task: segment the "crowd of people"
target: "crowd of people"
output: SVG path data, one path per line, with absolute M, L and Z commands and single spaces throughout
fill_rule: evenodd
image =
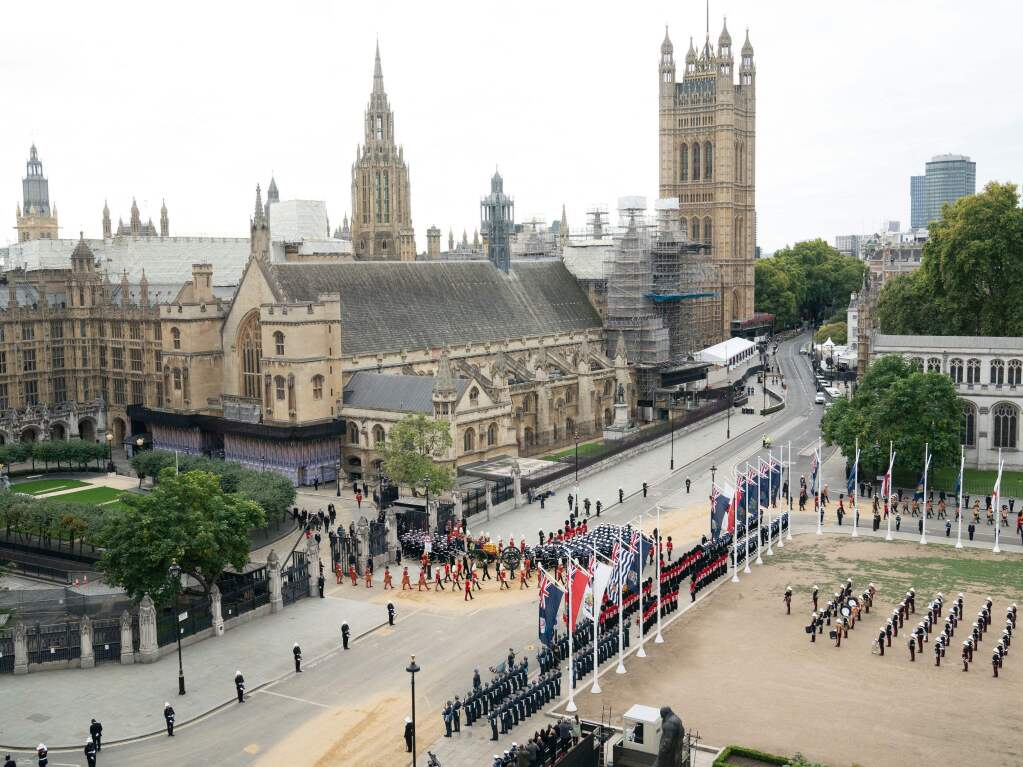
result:
M 577 742 L 581 734 L 581 724 L 577 715 L 571 720 L 563 717 L 556 725 L 551 723 L 545 728 L 535 731 L 533 736 L 522 744 L 513 742 L 510 749 L 506 750 L 501 754 L 494 754 L 490 767 L 542 767 L 553 764 Z
M 820 598 L 819 587 L 814 585 L 811 591 L 812 610 L 809 623 L 804 629 L 810 637 L 811 643 L 816 643 L 817 636 L 823 634 L 825 626 L 829 627 L 829 637 L 837 647 L 841 647 L 842 640 L 848 638 L 848 632 L 855 629 L 856 624 L 862 616 L 869 613 L 877 592 L 875 585 L 871 583 L 858 597 L 853 594 L 853 581 L 849 579 L 833 595 L 822 610 L 819 602 Z M 784 597 L 787 614 L 791 609 L 792 588 L 787 586 Z

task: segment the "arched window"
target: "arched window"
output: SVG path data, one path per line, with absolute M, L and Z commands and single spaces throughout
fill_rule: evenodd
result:
M 942 364 L 941 359 L 932 357 L 927 360 L 927 372 L 935 372 L 940 373 Z
M 286 379 L 282 376 L 276 376 L 274 379 L 275 395 L 277 400 L 285 400 L 286 396 Z
M 980 384 L 980 372 L 981 370 L 980 361 L 974 358 L 967 361 L 967 384 Z
M 181 349 L 181 333 L 179 328 L 175 327 L 171 329 L 172 345 L 174 350 Z
M 700 219 L 694 216 L 691 220 L 691 230 L 689 237 L 690 241 L 694 242 L 698 242 L 700 239 Z
M 963 407 L 963 418 L 961 423 L 960 436 L 961 444 L 971 448 L 975 445 L 976 427 L 976 418 L 977 412 L 976 408 L 972 403 L 966 402 Z
M 348 433 L 348 442 L 352 445 L 359 445 L 360 441 L 358 425 L 354 423 L 350 423 Z
M 569 418 L 565 422 L 565 430 L 566 436 L 571 436 L 575 434 L 575 424 L 573 419 Z
M 924 368 L 924 362 L 923 358 L 918 357 L 914 357 L 909 360 L 913 372 L 922 372 Z
M 709 142 L 705 142 L 704 147 L 704 179 L 709 181 L 712 177 L 713 165 L 713 153 L 712 144 Z
M 1018 412 L 1016 407 L 1007 403 L 996 406 L 993 410 L 993 425 L 994 437 L 993 446 L 997 448 L 1015 448 L 1017 444 Z
M 683 143 L 681 146 L 680 165 L 681 169 L 680 176 L 680 181 L 688 181 L 689 171 L 689 153 L 687 144 Z
M 603 390 L 603 396 L 610 396 L 612 393 L 612 383 L 609 379 L 604 381 Z
M 531 412 L 532 402 L 532 395 L 528 393 L 523 397 L 522 406 L 523 413 L 527 413 Z
M 285 337 L 282 331 L 275 331 L 273 335 L 275 347 L 275 354 L 282 357 L 285 353 Z
M 261 398 L 262 391 L 261 368 L 261 334 L 258 311 L 254 310 L 242 321 L 238 336 L 239 340 L 238 345 L 241 358 L 241 388 L 243 396 L 257 399 Z
M 565 400 L 566 404 L 571 404 L 573 397 L 573 393 L 570 388 L 565 390 Z
M 1008 381 L 1009 385 L 1016 386 L 1023 383 L 1023 362 L 1018 359 L 1013 359 L 1009 361 L 1008 368 Z
M 697 182 L 700 178 L 700 145 L 697 141 L 692 146 L 692 179 Z
M 178 391 L 182 389 L 182 376 L 180 368 L 173 368 L 173 381 L 174 389 Z
M 470 391 L 469 395 L 470 405 L 472 407 L 477 407 L 479 403 L 479 390 L 477 387 L 473 387 Z
M 963 381 L 963 372 L 964 368 L 962 359 L 954 358 L 950 361 L 949 370 L 949 374 L 954 384 L 961 384 Z
M 705 217 L 703 224 L 703 239 L 705 243 L 710 244 L 712 239 L 712 219 L 709 217 Z
M 990 364 L 990 383 L 993 384 L 1000 385 L 1004 383 L 1004 375 L 1005 371 L 1004 362 L 1000 359 L 993 359 Z
M 465 453 L 472 452 L 475 448 L 475 434 L 474 429 L 470 428 L 465 431 L 463 439 L 463 450 Z
M 316 375 L 312 378 L 313 394 L 313 400 L 321 400 L 323 396 L 323 391 L 324 377 L 321 375 Z
M 492 447 L 497 445 L 497 427 L 496 423 L 491 423 L 487 431 L 487 441 L 488 445 Z
M 386 436 L 384 428 L 379 424 L 374 426 L 373 431 L 373 441 L 375 447 L 380 448 L 385 445 Z

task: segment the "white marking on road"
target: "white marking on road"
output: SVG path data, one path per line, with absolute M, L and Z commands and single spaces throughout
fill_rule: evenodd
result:
M 273 695 L 279 697 L 320 707 L 330 709 L 335 707 L 325 704 L 324 704 L 306 699 L 288 695 L 270 690 L 267 689 L 257 690 L 255 694 L 262 694 Z

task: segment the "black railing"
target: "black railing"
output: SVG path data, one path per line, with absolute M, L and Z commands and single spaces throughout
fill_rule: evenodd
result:
M 121 627 L 119 618 L 110 620 L 99 620 L 93 621 L 93 636 L 92 640 L 95 659 L 96 663 L 120 661 L 121 643 Z
M 0 673 L 13 673 L 14 665 L 14 645 L 13 632 L 9 630 L 2 630 L 0 633 Z
M 27 629 L 28 664 L 39 664 L 48 662 L 67 661 L 80 657 L 80 630 L 77 623 L 65 623 L 53 625 L 43 626 L 38 624 Z
M 399 540 L 406 532 L 419 531 L 427 531 L 429 527 L 429 521 L 427 512 L 423 509 L 404 509 L 395 513 Z
M 438 502 L 437 507 L 437 528 L 438 532 L 445 533 L 451 528 L 459 522 L 455 519 L 454 504 L 449 502 Z
M 296 552 L 293 565 L 282 570 L 282 598 L 285 605 L 291 604 L 301 598 L 308 596 L 309 583 L 308 578 L 308 572 L 305 555 Z
M 212 616 L 209 604 L 205 598 L 199 598 L 181 606 L 170 608 L 163 614 L 157 616 L 157 645 L 162 646 L 176 642 L 179 631 L 182 638 L 193 635 L 211 627 L 212 623 Z M 181 615 L 186 615 L 182 620 Z
M 386 524 L 378 521 L 372 521 L 369 525 L 369 556 L 377 556 L 387 553 L 387 539 Z

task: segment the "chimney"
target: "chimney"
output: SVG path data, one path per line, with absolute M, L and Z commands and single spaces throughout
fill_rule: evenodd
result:
M 213 298 L 212 283 L 213 269 L 212 265 L 208 263 L 192 264 L 193 286 L 193 292 L 194 298 L 197 303 L 213 303 Z

